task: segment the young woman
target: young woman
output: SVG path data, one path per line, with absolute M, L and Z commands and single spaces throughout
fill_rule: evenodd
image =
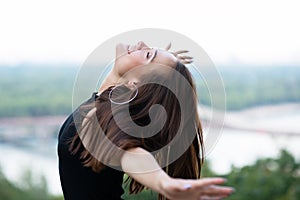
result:
M 124 172 L 130 176 L 130 193 L 137 193 L 145 188 L 149 188 L 159 193 L 159 199 L 221 199 L 231 194 L 233 190 L 231 187 L 216 186 L 225 182 L 223 178 L 200 178 L 201 166 L 203 162 L 203 143 L 201 126 L 197 111 L 197 102 L 194 84 L 190 73 L 183 63 L 191 63 L 191 57 L 179 55 L 185 51 L 171 53 L 168 46 L 166 50 L 150 48 L 142 41 L 134 45 L 118 44 L 116 48 L 116 58 L 114 66 L 100 87 L 98 93 L 93 93 L 91 97 L 69 116 L 61 128 L 59 135 L 58 153 L 59 159 L 59 170 L 63 192 L 66 200 L 115 199 L 120 199 L 123 193 L 122 184 Z

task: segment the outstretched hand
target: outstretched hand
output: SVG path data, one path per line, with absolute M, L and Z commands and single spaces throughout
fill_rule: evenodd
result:
M 172 178 L 168 181 L 164 181 L 161 186 L 161 190 L 163 195 L 169 199 L 174 200 L 217 200 L 225 198 L 229 196 L 234 190 L 232 187 L 223 186 L 219 186 L 219 184 L 223 184 L 226 180 L 222 178 L 204 178 L 196 180 L 180 179 L 176 179 Z
M 171 46 L 171 43 L 169 43 L 165 49 L 167 51 L 168 51 L 174 55 L 178 60 L 180 62 L 183 64 L 189 64 L 193 62 L 193 57 L 189 56 L 185 56 L 181 54 L 187 53 L 190 51 L 186 50 L 180 50 L 175 52 L 170 50 Z
M 235 190 L 231 187 L 225 186 L 219 186 L 227 181 L 222 178 L 212 178 L 190 179 L 186 179 L 172 178 L 162 170 L 158 164 L 153 156 L 148 152 L 142 148 L 137 148 L 133 148 L 125 152 L 122 157 L 121 162 L 122 169 L 130 176 L 145 186 L 161 194 L 167 198 L 171 200 L 217 200 L 225 198 L 231 194 Z

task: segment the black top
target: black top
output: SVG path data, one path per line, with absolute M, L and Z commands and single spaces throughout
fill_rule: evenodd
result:
M 77 133 L 74 121 L 73 114 L 77 115 L 76 114 L 77 108 L 66 120 L 63 124 L 59 132 L 58 145 L 59 169 L 61 183 L 64 196 L 65 200 L 110 200 L 121 199 L 121 195 L 123 194 L 122 184 L 123 178 L 123 172 L 107 167 L 98 173 L 94 172 L 90 167 L 84 167 L 80 158 L 80 153 L 84 150 L 83 146 L 76 155 L 72 155 L 69 150 L 69 142 L 72 137 Z M 96 93 L 93 93 L 92 97 L 85 102 L 81 106 L 92 102 L 96 100 Z

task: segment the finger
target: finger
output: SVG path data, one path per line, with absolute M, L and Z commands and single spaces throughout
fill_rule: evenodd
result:
M 190 51 L 186 50 L 180 50 L 173 53 L 176 57 L 178 54 L 187 53 Z
M 168 51 L 171 47 L 171 42 L 166 46 L 165 50 Z
M 214 196 L 227 195 L 227 196 L 234 192 L 234 188 L 230 187 L 223 186 L 219 186 L 211 185 L 213 186 L 209 186 L 202 188 L 202 189 L 201 193 L 206 195 L 209 196 Z
M 178 58 L 183 59 L 193 59 L 193 57 L 189 56 L 177 55 Z
M 179 62 L 183 63 L 181 64 L 189 64 L 193 62 L 193 61 L 184 60 Z
M 204 178 L 200 179 L 195 182 L 194 181 L 194 186 L 199 187 L 203 187 L 211 185 L 217 185 L 222 184 L 226 182 L 226 179 L 217 177 L 215 178 Z
M 198 199 L 205 200 L 217 200 L 227 198 L 231 195 L 220 195 L 212 196 L 204 195 L 200 195 L 202 196 Z
M 224 197 L 213 197 L 207 196 L 203 196 L 199 198 L 201 199 L 199 200 L 220 200 Z

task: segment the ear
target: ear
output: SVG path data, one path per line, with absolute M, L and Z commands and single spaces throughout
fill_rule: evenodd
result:
M 128 85 L 136 85 L 136 81 L 132 80 L 130 81 L 128 81 Z
M 131 91 L 132 89 L 132 91 L 137 89 L 137 82 L 135 81 L 128 81 L 127 86 L 128 84 L 128 89 L 129 87 Z

